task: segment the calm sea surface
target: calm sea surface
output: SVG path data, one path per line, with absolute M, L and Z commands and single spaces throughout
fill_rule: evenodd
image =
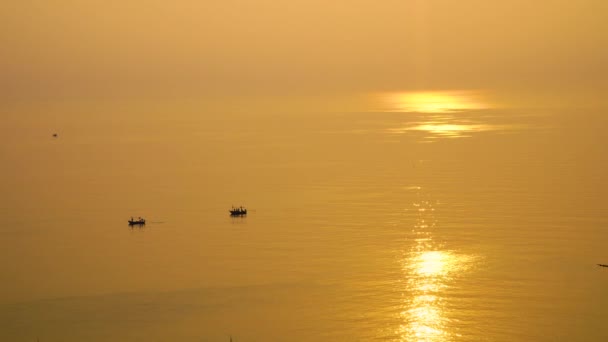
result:
M 414 113 L 370 111 L 350 112 L 292 109 L 208 106 L 189 103 L 67 103 L 4 107 L 0 171 L 0 341 L 230 341 L 344 341 L 603 341 L 608 340 L 608 269 L 595 265 L 608 262 L 608 152 L 608 112 L 600 109 L 552 108 L 494 108 Z M 245 218 L 231 218 L 227 210 L 233 205 L 246 205 L 250 212 Z M 130 216 L 147 218 L 146 227 L 128 227 Z

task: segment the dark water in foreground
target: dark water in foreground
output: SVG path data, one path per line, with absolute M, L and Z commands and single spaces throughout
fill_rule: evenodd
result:
M 89 107 L 16 108 L 8 110 L 8 133 L 0 150 L 0 177 L 0 341 L 187 341 L 248 341 L 602 341 L 608 339 L 608 270 L 595 264 L 608 263 L 606 217 L 608 156 L 606 152 L 606 113 L 600 110 L 554 109 L 485 109 L 455 113 L 274 113 L 201 109 L 118 105 L 94 110 Z M 231 205 L 247 205 L 251 213 L 245 218 L 231 218 L 227 212 Z M 125 222 L 132 216 L 143 216 L 150 222 L 143 228 L 130 228 Z

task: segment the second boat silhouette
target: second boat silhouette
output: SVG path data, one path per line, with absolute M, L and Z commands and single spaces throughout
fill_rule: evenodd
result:
M 130 226 L 137 225 L 145 225 L 146 220 L 140 217 L 136 220 L 132 219 L 134 218 L 132 216 L 131 218 L 128 222 Z
M 247 209 L 242 206 L 238 207 L 234 207 L 234 205 L 229 211 L 231 216 L 243 216 L 247 215 Z

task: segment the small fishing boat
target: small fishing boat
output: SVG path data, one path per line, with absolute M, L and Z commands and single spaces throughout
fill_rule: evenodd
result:
M 229 211 L 231 216 L 242 216 L 247 215 L 247 209 L 242 206 L 238 207 L 234 207 L 234 205 Z
M 135 225 L 145 225 L 146 220 L 140 217 L 136 220 L 135 221 L 132 217 L 128 222 L 128 223 L 130 226 Z

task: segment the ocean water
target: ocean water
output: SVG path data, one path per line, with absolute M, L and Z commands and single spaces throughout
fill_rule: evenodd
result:
M 156 103 L 143 102 L 69 103 L 6 106 L 0 158 L 0 340 L 5 341 L 312 341 L 602 341 L 608 339 L 608 270 L 595 264 L 608 263 L 607 240 L 608 166 L 606 109 L 557 106 L 435 109 L 415 112 L 367 110 L 336 110 L 207 105 L 190 102 Z M 247 217 L 229 217 L 230 206 L 248 206 Z M 147 218 L 146 227 L 128 227 L 127 221 L 131 216 Z

